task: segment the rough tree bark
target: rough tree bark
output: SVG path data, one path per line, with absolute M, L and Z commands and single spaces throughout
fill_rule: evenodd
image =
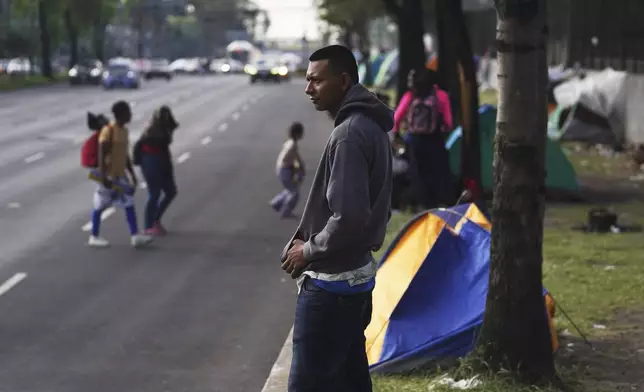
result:
M 495 0 L 498 16 L 497 37 L 500 95 L 495 142 L 494 169 L 494 197 L 492 211 L 491 269 L 485 316 L 478 344 L 478 353 L 493 370 L 508 369 L 517 380 L 532 384 L 539 384 L 557 381 L 542 288 L 542 248 L 545 195 L 545 171 L 544 167 L 547 114 L 546 90 L 547 80 L 546 49 L 547 35 L 546 0 Z
M 424 67 L 427 60 L 423 39 L 424 29 L 422 6 L 421 0 L 403 0 L 401 5 L 395 0 L 383 0 L 388 13 L 392 15 L 396 21 L 398 27 L 399 67 L 397 86 L 397 101 L 399 101 L 407 90 L 407 76 L 410 70 Z

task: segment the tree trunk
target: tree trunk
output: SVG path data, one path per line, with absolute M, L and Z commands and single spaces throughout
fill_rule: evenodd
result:
M 70 69 L 77 64 L 79 55 L 78 34 L 74 25 L 70 8 L 66 8 L 64 15 L 65 28 L 66 28 L 68 36 L 70 48 L 70 52 L 69 67 Z
M 479 107 L 479 101 L 478 84 L 472 49 L 466 21 L 462 6 L 462 0 L 452 0 L 448 3 L 450 16 L 449 20 L 453 23 L 454 41 L 458 43 L 457 48 L 457 68 L 460 89 L 459 93 L 460 103 L 460 121 L 463 130 L 461 154 L 461 182 L 464 188 L 470 190 L 474 199 L 482 202 L 481 167 L 479 121 L 478 111 Z
M 144 42 L 145 38 L 145 34 L 143 30 L 139 29 L 137 33 L 138 33 L 137 48 L 137 54 L 138 58 L 144 58 L 145 56 L 144 51 L 145 47 Z
M 105 25 L 99 17 L 94 23 L 92 40 L 93 46 L 94 55 L 99 61 L 104 62 L 105 60 Z
M 546 93 L 547 73 L 545 45 L 547 41 L 546 0 L 496 0 L 498 18 L 497 35 L 500 93 L 494 161 L 494 198 L 492 212 L 491 266 L 485 316 L 478 343 L 479 355 L 493 370 L 506 369 L 519 381 L 535 384 L 557 381 L 542 286 L 542 249 L 545 194 L 545 154 L 547 111 Z
M 422 4 L 421 0 L 403 0 L 402 5 L 398 5 L 396 1 L 392 0 L 383 0 L 388 11 L 395 19 L 398 27 L 399 67 L 397 85 L 397 104 L 407 90 L 407 76 L 412 69 L 416 69 L 424 67 L 427 60 L 427 56 L 423 40 L 424 28 Z
M 348 48 L 352 50 L 353 48 L 353 30 L 349 27 L 347 27 L 343 29 L 342 40 L 342 44 Z
M 454 21 L 452 21 L 452 13 L 449 4 L 449 0 L 436 0 L 435 5 L 436 20 L 437 24 L 438 58 L 438 70 L 441 87 L 447 90 L 449 94 L 453 117 L 457 123 L 461 123 L 460 90 L 458 67 L 458 62 L 457 43 L 455 35 Z
M 362 62 L 365 67 L 365 76 L 363 84 L 368 85 L 372 85 L 373 81 L 373 73 L 371 68 L 370 53 L 371 46 L 369 38 L 369 33 L 368 29 L 369 25 L 369 20 L 361 20 L 358 25 L 357 29 L 359 42 L 359 49 L 362 56 Z
M 45 4 L 46 0 L 38 0 L 38 16 L 40 35 L 42 66 L 42 75 L 53 80 L 53 72 L 51 62 L 51 45 L 49 32 L 47 8 Z

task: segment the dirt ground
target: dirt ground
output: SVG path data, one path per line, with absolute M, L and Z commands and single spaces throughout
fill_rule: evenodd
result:
M 608 336 L 590 339 L 591 348 L 582 338 L 560 335 L 561 349 L 558 355 L 558 362 L 564 368 L 580 376 L 579 378 L 584 380 L 584 390 L 595 391 L 644 391 L 644 310 L 634 312 L 620 312 L 610 322 L 619 326 L 617 332 Z
M 558 355 L 558 363 L 564 369 L 578 375 L 583 382 L 583 389 L 590 391 L 644 391 L 644 308 L 633 311 L 617 311 L 604 323 L 610 325 L 610 333 L 601 333 L 602 323 L 597 326 L 590 341 L 592 348 L 574 331 L 575 336 L 560 332 L 561 349 Z M 632 171 L 627 168 L 628 164 L 622 161 L 614 165 L 613 173 L 585 173 L 579 176 L 584 192 L 584 202 L 591 206 L 610 206 L 620 213 L 620 204 L 644 201 L 644 177 L 636 170 Z M 623 220 L 628 223 L 628 213 L 620 215 L 620 224 Z M 605 169 L 607 163 L 601 163 Z

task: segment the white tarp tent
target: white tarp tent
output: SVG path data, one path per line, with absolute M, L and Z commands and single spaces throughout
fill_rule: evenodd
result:
M 639 138 L 629 130 L 628 124 L 628 101 L 633 98 L 629 93 L 629 84 L 630 76 L 625 72 L 616 71 L 609 68 L 597 73 L 587 75 L 584 79 L 574 78 L 555 87 L 553 92 L 558 105 L 563 108 L 574 107 L 580 104 L 585 109 L 606 120 L 609 127 L 596 123 L 586 122 L 573 115 L 562 130 L 561 140 L 574 140 L 606 144 L 633 142 Z

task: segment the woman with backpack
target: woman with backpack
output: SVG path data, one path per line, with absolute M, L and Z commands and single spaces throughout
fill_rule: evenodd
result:
M 146 182 L 149 195 L 144 214 L 145 234 L 150 235 L 166 235 L 166 230 L 161 223 L 161 219 L 172 201 L 176 197 L 177 191 L 170 148 L 173 138 L 173 134 L 178 125 L 169 107 L 163 106 L 154 112 L 151 122 L 135 145 L 134 158 L 135 164 L 139 164 Z
M 439 82 L 436 71 L 423 68 L 410 72 L 409 78 L 410 90 L 402 98 L 395 112 L 393 134 L 398 133 L 404 118 L 407 123 L 407 131 L 404 137 L 410 151 L 410 164 L 411 184 L 415 196 L 413 204 L 428 209 L 437 207 L 442 204 L 451 204 L 453 194 L 448 150 L 445 145 L 446 137 L 453 128 L 452 112 L 448 94 L 438 86 Z

